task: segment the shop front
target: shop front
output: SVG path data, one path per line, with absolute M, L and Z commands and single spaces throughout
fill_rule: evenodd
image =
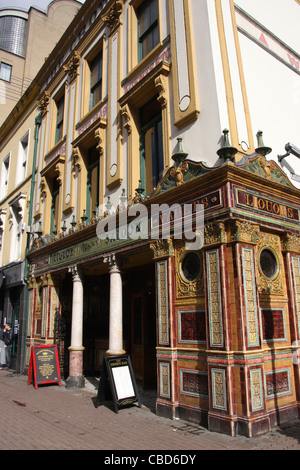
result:
M 275 162 L 267 162 L 261 155 L 255 154 L 236 164 L 227 162 L 213 169 L 189 160 L 169 170 L 151 197 L 141 202 L 149 212 L 153 204 L 189 205 L 191 218 L 195 222 L 193 208 L 200 204 L 204 209 L 205 220 L 202 247 L 190 249 L 186 239 L 175 236 L 179 218 L 172 214 L 170 237 L 161 238 L 162 226 L 157 226 L 156 237 L 100 239 L 97 233 L 97 223 L 91 224 L 44 245 L 41 241 L 28 255 L 29 265 L 30 330 L 27 337 L 27 358 L 31 344 L 38 342 L 54 342 L 56 317 L 62 318 L 65 335 L 63 364 L 67 387 L 84 386 L 84 375 L 92 373 L 100 375 L 103 356 L 130 354 L 136 379 L 144 386 L 157 389 L 156 413 L 169 418 L 182 418 L 206 425 L 212 431 L 253 436 L 269 430 L 273 424 L 298 417 L 299 387 L 299 366 L 296 359 L 300 340 L 299 319 L 300 240 L 299 223 L 299 191 L 292 186 Z

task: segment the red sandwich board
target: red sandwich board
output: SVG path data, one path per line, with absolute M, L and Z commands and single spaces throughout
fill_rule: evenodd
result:
M 34 382 L 35 389 L 39 387 L 37 386 L 51 383 L 57 383 L 61 386 L 61 379 L 57 346 L 52 344 L 53 345 L 49 345 L 31 346 L 31 353 L 28 376 L 28 385 Z

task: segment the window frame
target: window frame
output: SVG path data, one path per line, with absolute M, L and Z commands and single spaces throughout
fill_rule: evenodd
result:
M 142 61 L 159 43 L 159 9 L 158 0 L 143 0 L 136 10 L 137 21 L 138 43 L 138 63 Z M 141 34 L 140 32 L 141 18 L 142 14 L 141 13 L 142 9 L 146 10 L 150 9 L 150 15 L 152 10 L 151 7 L 153 2 L 156 2 L 156 16 L 154 20 L 150 21 L 150 23 Z M 157 42 L 152 44 L 151 48 L 145 52 L 143 52 L 143 44 L 144 40 L 150 37 L 155 30 L 157 30 Z
M 63 139 L 64 133 L 64 122 L 65 102 L 65 94 L 64 94 L 59 97 L 59 98 L 55 99 L 56 113 L 55 132 L 55 136 L 54 145 L 56 145 L 59 141 Z M 60 107 L 61 105 L 62 109 Z M 61 118 L 60 116 L 61 113 Z
M 89 110 L 90 110 L 100 102 L 102 101 L 103 97 L 103 50 L 101 49 L 92 59 L 88 61 L 90 72 L 90 81 L 89 104 Z M 92 83 L 93 77 L 93 64 L 97 65 L 97 60 L 100 62 L 98 70 L 98 73 L 100 70 L 99 77 L 97 76 L 95 83 Z M 94 94 L 93 96 L 94 91 L 98 89 L 100 86 L 100 94 L 99 92 L 100 97 L 96 102 L 94 99 Z
M 0 80 L 2 80 L 8 83 L 11 83 L 12 71 L 12 65 L 5 63 L 7 62 L 0 61 Z M 2 74 L 1 70 L 3 65 L 9 68 L 9 79 L 4 78 L 4 76 L 2 76 Z

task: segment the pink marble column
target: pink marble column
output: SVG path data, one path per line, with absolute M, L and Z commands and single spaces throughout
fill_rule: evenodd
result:
M 121 275 L 120 264 L 115 255 L 112 255 L 103 260 L 109 263 L 110 281 L 110 295 L 109 318 L 109 348 L 106 355 L 120 355 L 125 354 L 125 350 L 123 348 L 123 316 L 122 293 L 122 279 Z
M 83 330 L 83 286 L 82 279 L 77 267 L 75 266 L 68 271 L 72 273 L 73 281 L 72 313 L 71 330 L 71 344 L 69 348 L 69 376 L 66 381 L 66 388 L 83 388 L 85 383 L 83 373 L 83 354 L 84 348 L 82 344 Z

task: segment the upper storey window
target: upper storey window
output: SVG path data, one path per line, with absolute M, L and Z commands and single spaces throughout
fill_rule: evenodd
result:
M 158 0 L 146 0 L 137 8 L 138 30 L 138 58 L 140 62 L 159 42 L 158 12 Z
M 102 98 L 102 68 L 103 64 L 102 55 L 102 50 L 90 63 L 90 100 L 89 107 L 90 109 L 96 105 Z
M 56 123 L 55 142 L 55 144 L 61 140 L 63 136 L 63 129 L 64 109 L 64 96 L 61 97 L 61 98 L 56 101 L 57 112 Z

